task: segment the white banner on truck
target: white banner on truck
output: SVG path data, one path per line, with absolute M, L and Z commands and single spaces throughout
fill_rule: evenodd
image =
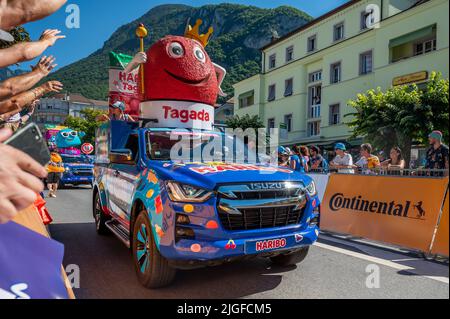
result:
M 140 103 L 140 118 L 150 119 L 154 119 L 158 120 L 158 123 L 152 123 L 152 127 L 160 127 L 183 128 L 191 129 L 212 130 L 214 121 L 214 107 L 206 104 L 186 101 L 177 101 L 163 100 L 161 101 L 148 101 Z

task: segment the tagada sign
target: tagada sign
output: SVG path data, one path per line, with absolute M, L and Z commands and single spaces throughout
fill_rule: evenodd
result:
M 155 120 L 157 120 L 157 123 L 152 123 L 152 127 L 164 127 L 189 129 L 212 130 L 214 121 L 214 107 L 206 104 L 184 101 L 167 101 L 148 101 L 140 103 L 140 118 Z
M 331 175 L 321 208 L 321 229 L 360 237 L 428 252 L 437 222 L 448 181 L 447 179 L 370 176 L 344 175 Z
M 418 72 L 396 77 L 393 80 L 393 86 L 397 86 L 402 85 L 413 83 L 423 81 L 428 79 L 428 72 L 426 71 L 420 71 L 422 72 Z

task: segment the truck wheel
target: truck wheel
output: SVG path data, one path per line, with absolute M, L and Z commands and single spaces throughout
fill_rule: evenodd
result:
M 97 193 L 96 191 L 95 198 L 93 209 L 93 213 L 95 221 L 97 233 L 100 235 L 105 235 L 110 233 L 109 229 L 107 228 L 105 223 L 108 221 L 108 218 L 103 211 L 100 199 L 100 195 L 98 191 Z
M 169 285 L 174 279 L 176 272 L 174 268 L 170 267 L 167 260 L 161 255 L 157 249 L 147 211 L 144 210 L 139 213 L 133 228 L 133 239 L 132 250 L 135 269 L 139 280 L 142 285 L 147 288 L 159 288 Z
M 299 250 L 289 254 L 281 254 L 270 258 L 273 264 L 280 266 L 288 266 L 295 265 L 303 261 L 306 257 L 308 253 L 309 249 L 309 247 L 304 247 Z

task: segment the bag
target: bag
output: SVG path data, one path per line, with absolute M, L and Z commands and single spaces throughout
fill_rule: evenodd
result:
M 128 55 L 115 53 L 116 52 L 110 52 L 109 57 L 110 61 L 109 78 L 109 104 L 112 105 L 118 101 L 124 102 L 126 107 L 125 112 L 136 119 L 139 115 L 139 105 L 143 98 L 139 88 L 140 83 L 139 68 L 135 69 L 130 73 L 125 73 L 124 70 L 131 61 L 133 57 Z

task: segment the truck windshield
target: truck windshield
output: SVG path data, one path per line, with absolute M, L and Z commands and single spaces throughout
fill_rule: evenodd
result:
M 73 156 L 61 155 L 63 162 L 63 163 L 72 164 L 91 164 L 92 162 L 92 161 L 89 157 L 84 155 L 80 156 Z
M 252 147 L 252 143 L 247 143 L 235 136 L 226 135 L 225 133 L 214 131 L 198 131 L 176 130 L 149 130 L 147 133 L 147 153 L 150 159 L 154 160 L 167 161 L 200 162 L 222 161 L 229 162 L 249 163 L 259 161 L 254 147 Z

